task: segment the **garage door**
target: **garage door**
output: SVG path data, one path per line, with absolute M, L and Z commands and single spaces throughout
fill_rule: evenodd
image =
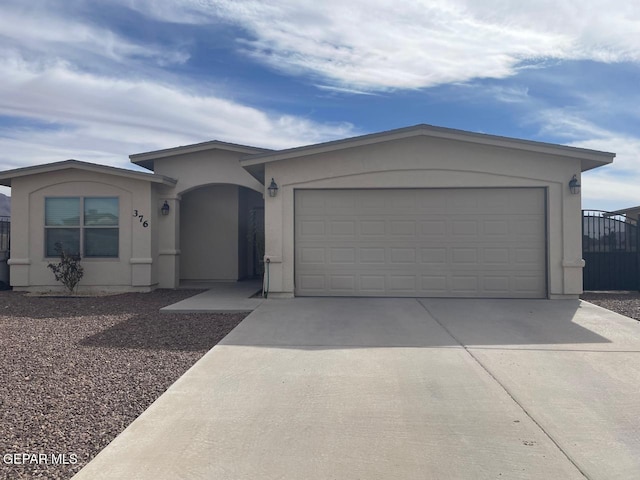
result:
M 298 296 L 394 296 L 526 298 L 542 298 L 546 296 L 546 277 L 545 190 L 540 188 L 462 189 L 295 190 L 295 289 Z

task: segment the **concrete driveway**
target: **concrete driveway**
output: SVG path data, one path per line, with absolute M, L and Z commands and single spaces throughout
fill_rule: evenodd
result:
M 265 301 L 217 346 L 209 352 L 74 478 L 77 479 L 478 479 L 640 479 L 640 325 L 635 321 L 579 301 L 311 298 Z

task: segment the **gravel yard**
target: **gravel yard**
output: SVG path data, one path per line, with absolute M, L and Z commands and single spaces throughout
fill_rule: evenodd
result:
M 581 299 L 623 315 L 633 318 L 640 321 L 640 292 L 585 292 L 581 297 Z
M 150 293 L 77 298 L 29 297 L 17 292 L 0 291 L 0 429 L 0 479 L 69 479 L 112 440 L 193 364 L 237 325 L 247 314 L 159 314 L 159 308 L 201 292 L 197 290 L 159 290 Z M 45 454 L 47 463 L 30 463 L 35 457 L 26 458 L 27 465 L 12 465 L 8 454 Z M 66 465 L 53 465 L 52 455 L 56 455 L 55 461 L 71 463 Z
M 247 314 L 160 314 L 159 309 L 200 292 L 200 290 L 158 290 L 152 293 L 76 298 L 32 297 L 13 291 L 0 291 L 0 456 L 0 479 L 69 479 L 125 428 L 196 361 L 235 327 Z M 640 321 L 640 292 L 587 292 L 580 298 Z M 27 465 L 12 465 L 13 454 L 47 455 L 32 463 L 34 457 L 17 457 Z M 56 461 L 69 464 L 53 465 L 52 454 Z

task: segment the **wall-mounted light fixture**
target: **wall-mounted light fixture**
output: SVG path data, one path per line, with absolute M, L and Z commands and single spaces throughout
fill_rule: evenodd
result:
M 268 188 L 269 196 L 271 197 L 275 197 L 277 194 L 279 188 L 278 186 L 275 182 L 273 178 L 272 178 L 271 182 Z
M 574 174 L 572 178 L 569 183 L 569 187 L 572 194 L 579 194 L 581 189 L 581 185 L 578 182 L 576 175 Z
M 164 203 L 161 208 L 161 213 L 163 216 L 167 216 L 168 215 L 170 211 L 170 207 L 167 201 L 165 199 Z

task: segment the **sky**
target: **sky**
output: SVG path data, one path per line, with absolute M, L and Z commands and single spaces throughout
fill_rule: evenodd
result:
M 617 154 L 614 164 L 585 173 L 582 178 L 583 208 L 613 210 L 640 204 L 640 3 L 635 0 L 529 0 L 525 3 L 506 0 L 441 0 L 419 1 L 339 0 L 244 1 L 192 0 L 1 0 L 0 17 L 0 170 L 72 159 L 134 169 L 127 155 L 212 140 L 218 140 L 275 149 L 311 144 L 424 123 L 444 127 L 613 152 Z M 1 186 L 0 193 L 10 194 L 10 189 Z

